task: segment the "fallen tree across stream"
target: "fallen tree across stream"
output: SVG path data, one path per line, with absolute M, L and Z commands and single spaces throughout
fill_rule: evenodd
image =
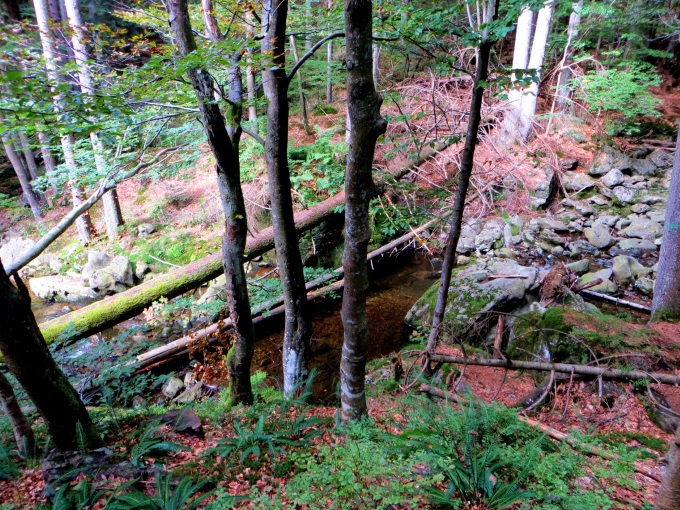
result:
M 493 367 L 514 370 L 552 371 L 562 373 L 600 377 L 607 379 L 629 381 L 646 380 L 669 385 L 680 385 L 680 376 L 664 373 L 617 369 L 606 367 L 560 363 L 519 361 L 515 360 L 469 358 L 435 354 L 430 356 L 431 361 L 447 363 Z
M 186 266 L 172 270 L 119 294 L 114 295 L 39 325 L 47 344 L 76 340 L 96 333 L 137 315 L 160 298 L 174 298 L 211 280 L 223 273 L 221 252 L 209 255 Z M 340 192 L 312 207 L 296 214 L 295 223 L 298 234 L 309 230 L 332 216 L 345 204 L 345 191 Z M 247 240 L 245 260 L 250 260 L 274 248 L 273 230 L 270 226 Z M 455 142 L 453 138 L 424 151 L 417 160 L 389 173 L 391 178 L 398 180 L 406 175 L 415 167 L 420 165 Z M 377 189 L 384 188 L 379 181 Z

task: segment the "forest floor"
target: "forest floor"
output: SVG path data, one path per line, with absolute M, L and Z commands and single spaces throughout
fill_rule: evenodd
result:
M 260 389 L 261 403 L 253 409 L 227 409 L 220 397 L 207 397 L 194 408 L 202 423 L 202 434 L 190 435 L 174 431 L 171 425 L 162 425 L 155 433 L 159 438 L 188 447 L 156 461 L 169 473 L 209 481 L 218 492 L 208 500 L 249 495 L 249 501 L 227 503 L 219 508 L 242 507 L 264 508 L 267 500 L 272 508 L 338 508 L 372 508 L 380 503 L 369 499 L 373 483 L 392 491 L 390 469 L 357 483 L 354 495 L 338 493 L 337 487 L 327 487 L 328 494 L 307 491 L 319 500 L 314 504 L 287 495 L 285 487 L 303 463 L 313 464 L 315 458 L 328 460 L 326 449 L 340 448 L 348 439 L 342 429 L 332 427 L 338 408 L 324 405 L 284 407 L 266 390 Z M 578 378 L 558 386 L 549 403 L 528 415 L 544 424 L 564 432 L 588 435 L 597 447 L 611 450 L 647 470 L 648 476 L 628 469 L 618 473 L 607 460 L 579 455 L 580 467 L 566 471 L 583 473 L 571 486 L 572 492 L 604 494 L 617 508 L 650 508 L 662 473 L 659 461 L 673 438 L 653 423 L 633 384 L 617 385 L 622 390 L 603 405 L 602 389 Z M 181 264 L 219 249 L 221 241 L 221 208 L 214 181 L 211 158 L 205 146 L 197 163 L 173 176 L 160 179 L 135 179 L 119 184 L 118 191 L 127 224 L 118 240 L 97 239 L 91 248 L 134 254 L 142 246 L 135 237 L 136 226 L 149 222 L 159 227 L 153 238 L 168 245 L 187 245 L 184 251 L 166 262 Z M 540 132 L 527 146 L 513 151 L 499 150 L 490 134 L 480 138 L 466 216 L 484 218 L 501 212 L 530 218 L 545 214 L 531 208 L 528 191 L 543 175 L 544 165 L 560 168 L 560 160 L 578 159 L 580 170 L 587 167 L 594 154 L 597 129 L 580 119 L 553 120 L 550 132 Z M 465 116 L 435 120 L 437 111 L 466 112 L 470 83 L 420 80 L 401 83 L 399 91 L 404 103 L 385 102 L 384 112 L 393 117 L 387 134 L 391 142 L 379 145 L 375 167 L 388 170 L 400 166 L 435 137 L 441 138 L 460 130 Z M 369 414 L 379 430 L 396 436 L 419 409 L 408 394 L 417 394 L 418 387 L 407 382 L 393 383 L 384 374 L 397 353 L 371 361 L 369 373 L 380 379 L 369 387 Z M 461 379 L 469 392 L 485 403 L 497 402 L 510 407 L 536 388 L 536 381 L 527 373 L 494 368 L 467 366 Z M 266 415 L 266 423 L 296 419 L 300 414 L 324 420 L 310 423 L 299 436 L 317 431 L 304 446 L 290 446 L 290 453 L 264 452 L 271 444 L 272 430 L 232 453 L 208 454 L 209 449 L 240 434 L 234 422 L 257 433 L 257 418 Z M 135 443 L 140 444 L 139 432 L 153 415 L 165 412 L 165 407 L 152 406 L 122 411 L 112 419 L 105 405 L 92 410 L 106 425 L 108 446 L 127 457 Z M 0 503 L 9 508 L 34 508 L 47 503 L 42 469 L 32 466 L 13 479 L 0 482 Z M 463 143 L 455 144 L 414 170 L 413 180 L 422 189 L 451 191 Z M 260 228 L 267 219 L 257 213 L 267 205 L 263 168 L 254 163 L 248 167 L 256 176 L 245 187 L 252 228 Z M 30 218 L 19 219 L 0 212 L 2 236 L 39 234 L 45 227 L 37 228 Z M 660 358 L 676 358 L 680 339 L 680 325 L 664 323 L 655 326 L 666 344 L 658 346 Z M 450 206 L 450 197 L 429 204 L 417 191 L 403 190 L 389 200 L 418 202 L 438 212 Z M 335 129 L 345 121 L 341 104 L 337 112 L 312 118 L 323 129 Z M 316 137 L 305 132 L 298 117 L 291 122 L 291 138 L 297 146 L 313 143 Z M 427 507 L 425 495 L 415 496 L 404 489 L 402 504 L 390 503 L 383 508 Z M 678 98 L 660 91 L 667 120 L 672 121 L 680 115 Z M 680 387 L 657 387 L 673 409 L 680 410 Z M 76 243 L 75 232 L 69 231 L 55 248 L 64 252 Z M 508 179 L 523 183 L 497 198 L 490 188 L 503 188 Z M 126 478 L 111 474 L 97 481 L 101 487 L 112 487 Z M 44 226 L 56 221 L 66 209 L 57 206 L 49 211 Z M 404 351 L 404 368 L 412 377 L 419 367 Z M 588 141 L 580 144 L 562 133 L 577 129 Z M 427 475 L 399 479 L 405 486 L 426 479 Z M 432 256 L 440 254 L 441 244 L 435 243 L 424 249 Z M 461 356 L 457 347 L 442 347 L 442 353 Z M 150 456 L 139 459 L 142 466 L 155 466 Z M 93 209 L 95 225 L 103 224 L 98 208 Z M 141 488 L 152 494 L 152 481 L 144 480 Z M 420 464 L 411 458 L 404 469 L 411 471 Z M 246 448 L 254 444 L 264 450 L 258 455 Z M 645 141 L 616 140 L 630 147 Z M 492 102 L 487 117 L 499 115 Z M 340 143 L 343 134 L 334 134 L 331 143 Z M 157 399 L 158 391 L 145 397 L 149 403 Z M 546 498 L 534 508 L 549 508 Z M 433 482 L 436 487 L 445 487 L 441 477 Z M 323 198 L 325 191 L 316 187 L 315 191 Z M 335 465 L 337 473 L 348 467 Z M 332 478 L 327 483 L 346 483 Z M 76 248 L 82 261 L 84 250 Z M 426 132 L 424 141 L 414 142 Z M 101 501 L 92 508 L 104 508 Z M 465 508 L 486 508 L 482 505 Z

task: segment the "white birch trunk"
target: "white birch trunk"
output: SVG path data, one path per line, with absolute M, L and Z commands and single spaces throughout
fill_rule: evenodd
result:
M 380 62 L 380 58 L 381 48 L 378 43 L 374 43 L 372 49 L 373 62 L 372 66 L 372 74 L 375 87 L 377 91 L 379 89 L 379 85 L 380 69 L 379 70 Z
M 557 81 L 557 87 L 555 99 L 555 106 L 561 109 L 564 109 L 571 97 L 571 91 L 569 85 L 569 81 L 572 75 L 570 66 L 573 49 L 573 41 L 577 38 L 579 30 L 583 0 L 579 0 L 573 3 L 572 8 L 573 9 L 569 19 L 567 44 L 566 43 Z
M 248 105 L 248 118 L 249 122 L 253 123 L 253 129 L 256 134 L 259 131 L 257 121 L 258 116 L 257 112 L 256 95 L 256 67 L 252 65 L 253 59 L 253 50 L 249 45 L 246 55 L 247 62 L 246 71 L 246 81 Z M 255 38 L 254 20 L 250 9 L 246 9 L 245 17 L 246 25 L 246 37 L 251 40 Z
M 78 68 L 79 81 L 81 90 L 86 96 L 93 96 L 96 88 L 89 64 L 90 57 L 89 52 L 85 43 L 86 39 L 85 26 L 83 22 L 79 8 L 78 0 L 64 0 L 67 15 L 72 34 L 71 40 L 73 47 L 75 60 Z M 117 229 L 123 222 L 120 206 L 115 189 L 108 192 L 103 199 L 105 223 L 107 235 L 111 240 L 117 236 Z M 104 157 L 104 147 L 96 131 L 90 134 L 92 148 L 94 153 L 95 166 L 99 175 L 104 176 L 107 172 L 107 167 Z
M 48 78 L 54 83 L 58 83 L 60 79 L 58 71 L 58 57 L 54 37 L 49 26 L 49 14 L 47 0 L 33 0 L 34 8 L 39 31 Z M 65 162 L 68 170 L 72 196 L 74 200 L 74 207 L 77 207 L 78 198 L 82 193 L 73 181 L 77 168 L 74 153 L 74 142 L 72 134 L 61 135 L 61 143 Z M 76 220 L 76 225 L 81 240 L 85 245 L 91 241 L 92 233 L 92 224 L 89 214 L 85 213 Z M 60 113 L 63 109 L 60 97 L 56 94 L 53 98 L 55 109 Z

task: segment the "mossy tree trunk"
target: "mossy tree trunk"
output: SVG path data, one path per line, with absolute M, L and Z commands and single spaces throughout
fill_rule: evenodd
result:
M 52 357 L 31 311 L 28 291 L 18 276 L 12 275 L 16 285 L 12 285 L 0 260 L 0 309 L 4 310 L 0 317 L 0 324 L 3 334 L 0 338 L 0 348 L 8 369 L 23 387 L 43 418 L 56 448 L 63 451 L 96 448 L 104 445 L 80 398 Z
M 368 0 L 345 0 L 345 25 L 347 52 L 347 75 L 348 117 L 353 127 L 350 134 L 348 156 L 345 178 L 345 242 L 343 256 L 345 286 L 342 305 L 342 319 L 344 335 L 340 367 L 342 420 L 358 419 L 367 413 L 365 393 L 365 368 L 368 337 L 368 328 L 366 312 L 366 299 L 368 288 L 368 272 L 366 260 L 371 233 L 369 218 L 369 204 L 375 189 L 372 174 L 372 167 L 377 138 L 386 131 L 387 121 L 379 115 L 382 99 L 375 89 L 372 72 L 372 2 Z
M 652 307 L 652 321 L 659 320 L 666 318 L 675 319 L 680 319 L 680 132 L 679 130 L 670 185 L 670 192 L 666 208 L 665 224 L 659 260 L 659 266 L 655 283 Z
M 456 260 L 456 250 L 460 236 L 467 192 L 472 172 L 481 116 L 482 103 L 484 92 L 484 84 L 487 79 L 490 54 L 494 41 L 490 37 L 490 32 L 488 24 L 496 20 L 498 15 L 498 0 L 491 0 L 488 5 L 488 10 L 485 14 L 484 22 L 487 26 L 482 33 L 478 54 L 476 71 L 465 144 L 458 179 L 452 214 L 450 221 L 441 278 L 437 294 L 437 302 L 426 350 L 430 353 L 434 352 L 442 326 L 447 303 L 452 273 Z
M 264 7 L 265 17 L 263 21 L 265 28 L 262 50 L 269 60 L 264 67 L 262 77 L 264 89 L 268 102 L 267 135 L 265 149 L 271 204 L 271 211 L 276 253 L 283 293 L 285 310 L 285 319 L 283 351 L 284 396 L 290 397 L 306 377 L 312 328 L 308 308 L 303 268 L 295 226 L 288 161 L 288 135 L 289 113 L 288 94 L 290 79 L 285 70 L 285 48 L 288 2 L 284 0 L 268 0 Z
M 243 266 L 247 232 L 245 204 L 240 183 L 239 151 L 242 92 L 241 80 L 237 63 L 232 62 L 229 74 L 229 97 L 227 103 L 226 122 L 218 104 L 214 102 L 215 85 L 211 76 L 206 70 L 195 67 L 188 71 L 190 81 L 198 99 L 199 111 L 211 150 L 215 158 L 218 188 L 225 217 L 225 233 L 223 237 L 222 263 L 226 279 L 227 300 L 234 329 L 234 340 L 228 359 L 231 398 L 234 403 L 252 404 L 253 398 L 250 377 L 250 368 L 253 352 L 254 334 L 245 272 Z M 170 0 L 167 4 L 170 24 L 180 56 L 187 57 L 197 49 L 189 18 L 186 0 Z M 219 33 L 215 22 L 213 34 Z

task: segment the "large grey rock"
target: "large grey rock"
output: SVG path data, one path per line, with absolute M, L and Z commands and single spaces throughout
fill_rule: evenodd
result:
M 588 170 L 588 174 L 592 176 L 601 176 L 606 174 L 613 169 L 617 169 L 623 172 L 631 169 L 632 162 L 630 157 L 624 154 L 616 148 L 609 146 L 604 146 L 595 156 Z
M 562 221 L 555 219 L 547 217 L 539 217 L 541 218 L 532 219 L 530 223 L 538 225 L 541 229 L 545 229 L 550 230 L 557 232 L 568 232 L 569 228 L 567 224 Z
M 639 277 L 648 275 L 651 271 L 651 269 L 647 268 L 638 262 L 635 258 L 624 255 L 618 255 L 612 259 L 612 271 L 617 280 L 622 284 L 626 284 L 630 283 Z
M 173 376 L 168 379 L 163 385 L 161 389 L 163 395 L 170 399 L 174 398 L 185 386 L 182 380 L 177 377 Z
M 562 186 L 569 192 L 577 192 L 591 188 L 596 185 L 596 181 L 587 175 L 579 172 L 568 172 L 563 173 L 561 180 Z
M 633 213 L 640 214 L 644 214 L 648 212 L 651 208 L 651 206 L 642 203 L 638 203 L 631 206 L 631 210 Z
M 654 210 L 646 213 L 646 217 L 653 221 L 654 221 L 661 224 L 665 223 L 665 210 Z
M 626 204 L 635 202 L 635 190 L 622 186 L 618 186 L 612 189 L 613 194 L 620 203 Z
M 475 237 L 482 231 L 482 224 L 478 221 L 471 221 L 461 227 L 461 234 L 456 252 L 464 254 L 469 253 L 475 250 Z
M 656 167 L 660 169 L 664 169 L 672 167 L 673 163 L 673 156 L 669 153 L 663 150 L 659 149 L 655 149 L 652 153 L 648 155 L 646 159 L 652 162 Z
M 582 240 L 577 240 L 572 242 L 568 243 L 567 248 L 571 254 L 572 257 L 581 255 L 586 254 L 599 255 L 599 250 L 589 242 Z
M 627 239 L 621 239 L 614 248 L 609 251 L 613 255 L 620 255 L 618 254 L 628 255 L 634 257 L 639 257 L 649 253 L 653 253 L 657 251 L 657 246 L 653 241 L 642 239 L 631 238 Z
M 631 159 L 631 166 L 633 171 L 640 175 L 645 176 L 652 176 L 656 174 L 659 168 L 651 161 L 647 159 Z
M 660 224 L 654 221 L 647 219 L 636 219 L 638 220 L 632 221 L 630 225 L 621 230 L 622 234 L 627 237 L 632 238 L 646 239 L 653 240 L 662 234 L 662 228 Z
M 615 241 L 611 235 L 609 227 L 601 223 L 595 222 L 591 227 L 584 230 L 584 233 L 589 243 L 599 249 L 605 249 L 613 245 Z
M 83 280 L 87 282 L 94 273 L 108 266 L 112 259 L 113 258 L 102 252 L 94 250 L 89 252 L 88 253 L 88 260 L 81 273 Z
M 501 239 L 503 235 L 503 222 L 500 220 L 494 219 L 486 222 L 482 230 L 475 238 L 475 247 L 478 251 L 486 252 L 492 249 L 497 241 Z
M 588 283 L 599 278 L 602 282 L 591 287 L 588 289 L 593 291 L 608 294 L 616 294 L 619 290 L 617 285 L 612 281 L 610 279 L 613 273 L 612 269 L 603 269 L 596 272 L 587 273 L 581 277 L 580 282 L 581 285 Z
M 653 296 L 654 288 L 655 283 L 653 279 L 646 277 L 640 277 L 635 283 L 635 288 L 644 294 L 648 296 Z
M 130 260 L 123 256 L 110 257 L 104 253 L 96 251 L 92 251 L 88 253 L 88 262 L 82 272 L 82 277 L 98 295 L 109 295 L 114 293 L 121 292 L 134 285 L 134 273 Z
M 602 224 L 608 227 L 614 227 L 619 220 L 621 219 L 620 216 L 616 215 L 600 215 L 596 220 L 597 222 Z
M 5 268 L 9 265 L 21 255 L 35 245 L 35 241 L 25 238 L 17 237 L 13 237 L 5 241 L 0 248 L 0 258 Z
M 590 264 L 588 259 L 585 258 L 568 264 L 565 266 L 578 275 L 582 275 L 588 272 Z
M 566 199 L 561 202 L 566 206 L 573 208 L 576 212 L 582 216 L 587 217 L 593 215 L 595 211 L 593 205 L 588 202 L 577 200 Z
M 96 299 L 98 296 L 92 289 L 84 285 L 79 279 L 61 275 L 55 275 L 28 279 L 28 283 L 31 290 L 37 297 L 43 300 L 70 302 L 79 302 Z
M 618 168 L 614 168 L 604 175 L 601 180 L 603 184 L 609 188 L 613 188 L 624 183 L 624 176 L 622 172 Z
M 145 223 L 138 226 L 138 233 L 139 237 L 144 237 L 148 236 L 156 231 L 156 227 L 153 224 L 149 223 Z
M 529 189 L 530 199 L 532 207 L 537 208 L 544 208 L 548 206 L 557 189 L 557 174 L 551 169 L 545 169 L 544 172 L 545 178 L 534 185 L 533 189 Z

